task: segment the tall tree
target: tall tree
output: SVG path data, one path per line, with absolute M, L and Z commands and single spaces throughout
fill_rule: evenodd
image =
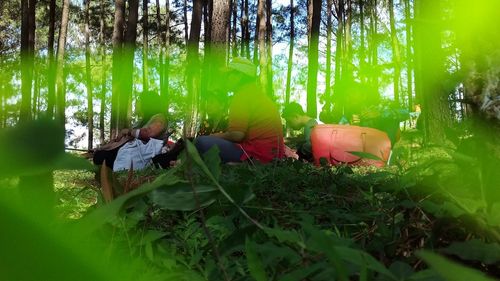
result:
M 149 0 L 143 0 L 143 16 L 142 20 L 143 26 L 143 61 L 142 59 L 143 67 L 143 74 L 142 72 L 143 80 L 143 92 L 147 92 L 149 88 L 148 81 L 148 35 L 149 31 L 148 27 L 149 21 L 148 4 Z
M 99 35 L 101 59 L 101 81 L 100 104 L 99 125 L 99 129 L 100 145 L 104 144 L 105 140 L 105 122 L 106 100 L 106 53 L 104 33 L 105 31 L 105 19 L 106 13 L 104 4 L 105 0 L 100 0 L 100 31 Z
M 335 76 L 334 74 L 335 83 L 339 82 L 341 77 L 343 52 L 343 48 L 344 42 L 343 44 L 344 28 L 344 0 L 335 0 L 335 7 L 337 23 L 336 41 L 335 62 Z
M 120 109 L 119 102 L 121 93 L 123 92 L 122 80 L 123 80 L 122 70 L 123 58 L 123 48 L 125 16 L 125 0 L 115 0 L 115 5 L 114 24 L 112 42 L 113 47 L 112 62 L 112 89 L 111 108 L 110 137 L 111 139 L 115 137 L 119 128 L 118 123 L 118 117 Z
M 406 22 L 405 26 L 406 36 L 406 49 L 407 81 L 407 86 L 408 108 L 409 111 L 413 111 L 413 73 L 412 50 L 412 43 L 413 45 L 412 36 L 412 22 L 411 15 L 410 0 L 404 0 L 405 22 Z
M 31 105 L 32 93 L 31 95 L 34 63 L 35 33 L 35 16 L 36 0 L 22 0 L 21 3 L 22 14 L 21 31 L 21 90 L 22 96 L 21 103 L 20 120 L 22 123 L 31 119 Z
M 188 19 L 188 12 L 187 14 L 188 9 L 188 5 L 187 0 L 184 0 L 183 7 L 183 12 L 184 30 L 184 37 L 186 46 L 187 46 L 189 38 Z
M 233 57 L 237 57 L 238 56 L 238 52 L 237 33 L 237 10 L 238 4 L 237 0 L 232 0 L 232 23 L 231 34 L 232 40 L 231 38 L 232 44 L 232 55 Z
M 325 83 L 325 87 L 324 96 L 325 104 L 325 108 L 330 108 L 330 103 L 331 81 L 331 44 L 332 22 L 332 4 L 333 0 L 327 0 L 327 23 L 326 30 L 327 28 L 326 55 L 326 60 Z
M 317 86 L 318 59 L 319 32 L 321 17 L 321 12 L 322 0 L 311 0 L 313 5 L 312 10 L 312 16 L 310 32 L 310 36 L 308 52 L 308 68 L 307 91 L 307 114 L 315 119 L 317 116 L 317 98 L 316 94 Z
M 447 96 L 449 96 L 443 86 L 443 79 L 445 71 L 444 66 L 444 57 L 441 44 L 441 27 L 433 22 L 442 18 L 440 3 L 430 0 L 421 0 L 415 2 L 415 17 L 416 21 L 415 30 L 415 53 L 417 66 L 415 80 L 422 103 L 422 114 L 424 125 L 424 136 L 426 142 L 437 144 L 444 144 L 446 137 L 445 131 L 450 125 L 451 120 Z
M 294 5 L 294 1 L 290 0 L 290 30 L 289 51 L 288 57 L 287 76 L 286 84 L 285 99 L 285 104 L 288 104 L 290 102 L 291 84 L 291 76 L 293 64 L 293 55 L 295 40 L 295 33 L 294 12 L 295 8 Z
M 394 0 L 388 0 L 388 4 L 390 19 L 391 40 L 392 52 L 392 60 L 394 67 L 393 87 L 394 89 L 394 99 L 395 103 L 399 104 L 400 94 L 400 80 L 401 64 L 401 60 L 399 42 L 397 36 L 397 31 L 395 26 L 394 5 Z
M 268 66 L 267 62 L 268 60 L 267 56 L 266 41 L 266 12 L 265 8 L 266 0 L 258 0 L 258 16 L 259 20 L 258 39 L 259 60 L 260 72 L 260 81 L 263 88 L 268 94 Z
M 162 79 L 164 87 L 162 88 L 161 93 L 162 101 L 163 99 L 165 109 L 168 110 L 169 104 L 169 99 L 170 67 L 170 56 L 169 52 L 170 48 L 170 5 L 169 0 L 165 0 L 166 17 L 165 22 L 165 38 L 163 46 L 164 53 L 165 57 L 164 58 L 163 75 L 163 79 Z
M 369 46 L 370 52 L 370 62 L 369 83 L 374 89 L 378 91 L 379 86 L 378 51 L 379 40 L 378 29 L 378 19 L 377 4 L 377 0 L 372 0 L 370 7 L 371 11 L 370 16 L 370 34 L 369 39 L 370 37 L 369 43 L 370 42 Z
M 366 62 L 366 58 L 365 37 L 365 18 L 364 5 L 365 5 L 363 0 L 359 0 L 358 2 L 359 10 L 360 32 L 360 37 L 359 58 L 359 74 L 358 74 L 361 82 L 366 82 L 365 78 L 366 72 L 365 74 Z
M 187 65 L 188 63 L 187 72 L 187 90 L 188 88 L 187 103 L 188 107 L 186 110 L 186 116 L 184 126 L 184 137 L 194 137 L 197 129 L 197 122 L 199 115 L 200 85 L 199 46 L 201 29 L 202 13 L 203 6 L 201 1 L 193 1 L 193 12 L 191 18 L 191 27 L 187 49 Z
M 93 117 L 94 112 L 93 111 L 93 96 L 92 87 L 91 64 L 90 39 L 90 29 L 89 25 L 90 19 L 90 0 L 85 0 L 85 43 L 86 75 L 86 79 L 87 101 L 87 112 L 88 134 L 88 148 L 89 150 L 93 148 L 93 130 L 94 126 Z
M 52 118 L 54 113 L 55 97 L 55 65 L 54 52 L 55 30 L 55 20 L 56 0 L 50 0 L 49 7 L 49 22 L 48 45 L 48 57 L 49 61 L 47 82 L 48 88 L 47 111 L 47 117 Z
M 61 20 L 61 24 L 59 32 L 58 45 L 57 53 L 56 76 L 56 101 L 57 105 L 56 110 L 56 117 L 61 124 L 65 124 L 65 110 L 66 104 L 65 81 L 64 69 L 65 55 L 65 48 L 67 36 L 67 31 L 69 19 L 69 0 L 63 0 L 62 16 Z
M 353 55 L 352 44 L 353 44 L 352 39 L 352 20 L 353 16 L 352 7 L 352 0 L 347 0 L 345 14 L 345 24 L 343 25 L 344 29 L 344 38 L 343 42 L 344 44 L 343 48 L 342 71 L 342 78 L 349 79 L 347 80 L 353 79 L 353 58 L 352 60 Z
M 273 72 L 272 63 L 273 65 L 272 47 L 273 43 L 272 42 L 272 0 L 266 0 L 266 42 L 267 50 L 266 48 L 267 56 L 267 93 L 270 97 L 274 95 L 273 84 Z
M 124 62 L 123 69 L 123 74 L 124 78 L 122 82 L 123 84 L 123 90 L 120 97 L 120 109 L 118 117 L 118 129 L 126 128 L 130 126 L 131 112 L 131 105 L 133 89 L 134 58 L 136 48 L 137 30 L 138 16 L 139 0 L 129 0 L 127 22 L 123 46 L 124 54 L 123 58 Z

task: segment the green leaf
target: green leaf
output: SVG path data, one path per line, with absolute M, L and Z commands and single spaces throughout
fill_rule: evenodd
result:
M 251 276 L 257 281 L 264 281 L 268 280 L 264 267 L 255 249 L 255 247 L 252 241 L 247 237 L 245 242 L 246 250 L 246 254 L 248 266 L 250 273 Z
M 190 183 L 178 183 L 174 185 L 156 189 L 151 194 L 152 201 L 161 208 L 172 210 L 185 211 L 197 210 L 200 207 L 208 206 L 214 202 L 216 197 L 219 193 L 217 188 L 213 186 L 201 185 L 195 185 L 194 188 L 196 191 L 200 206 L 198 206 L 193 192 L 193 188 Z
M 208 151 L 203 154 L 203 159 L 206 165 L 216 180 L 220 180 L 219 179 L 221 173 L 221 169 L 220 166 L 221 160 L 219 155 L 219 151 L 220 152 L 218 147 L 214 145 Z
M 394 274 L 398 281 L 399 280 L 407 280 L 409 276 L 413 275 L 414 272 L 412 267 L 406 263 L 400 261 L 396 261 L 390 265 L 389 270 Z
M 462 242 L 455 242 L 451 244 L 448 248 L 442 249 L 443 253 L 455 255 L 459 257 L 464 260 L 468 260 L 479 261 L 485 264 L 494 264 L 500 262 L 500 244 L 494 243 L 488 244 L 476 239 L 468 241 Z
M 385 161 L 379 157 L 373 154 L 367 152 L 355 151 L 345 151 L 355 156 L 361 157 L 362 158 L 374 160 L 381 161 Z
M 280 243 L 284 243 L 286 242 L 298 245 L 302 248 L 305 248 L 305 244 L 303 240 L 297 232 L 298 231 L 290 230 L 285 230 L 278 228 L 271 228 L 265 227 L 264 230 L 268 236 L 277 238 Z
M 438 274 L 435 270 L 431 269 L 424 269 L 426 270 L 419 271 L 415 273 L 408 278 L 408 281 L 443 281 L 444 279 L 440 276 Z
M 284 275 L 280 278 L 277 280 L 282 281 L 296 281 L 307 280 L 306 278 L 322 269 L 326 267 L 327 264 L 319 262 L 319 263 L 312 264 L 311 266 L 301 267 L 290 272 Z
M 119 197 L 107 204 L 100 207 L 81 219 L 76 226 L 83 232 L 90 233 L 97 229 L 115 217 L 126 204 L 132 200 L 139 198 L 160 187 L 174 185 L 182 181 L 174 174 L 177 170 L 172 169 L 157 178 L 153 182 L 145 184 L 134 190 Z
M 451 281 L 494 281 L 494 279 L 488 277 L 483 273 L 479 271 L 460 265 L 432 252 L 426 251 L 417 251 L 417 256 L 421 258 L 428 264 L 441 276 L 446 280 Z

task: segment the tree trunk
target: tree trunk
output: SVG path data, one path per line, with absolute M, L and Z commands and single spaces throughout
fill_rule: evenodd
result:
M 286 85 L 285 104 L 287 104 L 290 102 L 291 88 L 291 76 L 293 64 L 293 55 L 295 39 L 295 34 L 294 13 L 294 4 L 293 0 L 290 0 L 290 41 L 288 58 L 287 75 Z
M 244 7 L 246 19 L 245 24 L 245 50 L 247 59 L 250 59 L 250 37 L 249 18 L 249 7 L 248 0 L 244 0 Z
M 231 31 L 232 41 L 232 57 L 238 57 L 238 52 L 237 33 L 237 10 L 238 4 L 237 0 L 233 0 L 232 9 L 232 20 L 233 24 L 232 25 L 233 27 Z
M 87 100 L 87 112 L 88 134 L 88 148 L 90 151 L 93 147 L 93 126 L 94 128 L 93 119 L 93 100 L 92 83 L 91 70 L 90 37 L 90 31 L 89 27 L 90 15 L 90 0 L 86 0 L 85 3 L 85 48 L 86 70 L 86 78 Z
M 104 5 L 105 0 L 101 0 L 100 3 L 100 36 L 99 40 L 100 40 L 101 64 L 101 86 L 100 103 L 99 126 L 99 130 L 100 144 L 103 145 L 105 141 L 105 121 L 106 99 L 106 56 L 104 36 L 105 26 L 105 14 L 106 16 Z
M 401 60 L 400 54 L 399 43 L 397 36 L 397 31 L 395 27 L 394 4 L 394 0 L 388 0 L 389 11 L 390 19 L 391 41 L 392 49 L 392 53 L 394 69 L 394 75 L 393 79 L 394 89 L 394 102 L 399 105 L 400 99 L 400 90 L 399 92 L 400 84 Z
M 136 46 L 139 0 L 129 0 L 127 24 L 124 39 L 124 57 L 123 74 L 124 78 L 123 83 L 123 90 L 120 96 L 120 111 L 118 117 L 118 129 L 126 128 L 130 126 L 131 116 L 131 105 L 133 89 L 134 57 Z
M 194 0 L 193 3 L 193 10 L 191 20 L 191 27 L 188 44 L 187 55 L 187 87 L 188 91 L 187 100 L 186 117 L 184 125 L 184 137 L 195 137 L 196 133 L 199 114 L 200 87 L 199 47 L 203 6 L 201 1 Z
M 343 47 L 344 13 L 344 0 L 337 0 L 335 7 L 337 18 L 337 25 L 336 40 L 335 63 L 335 76 L 334 74 L 335 83 L 338 83 L 340 81 L 342 74 L 342 67 Z
M 267 59 L 266 40 L 266 23 L 265 0 L 258 0 L 258 14 L 259 22 L 258 37 L 259 55 L 260 77 L 260 82 L 264 90 L 268 93 L 268 68 L 267 63 L 268 57 Z
M 260 27 L 260 16 L 259 9 L 257 8 L 256 22 L 255 25 L 254 41 L 253 56 L 253 62 L 255 65 L 259 65 L 259 37 L 260 31 L 259 33 Z M 259 2 L 260 4 L 261 0 L 256 0 L 258 4 L 257 5 L 258 8 L 259 6 Z
M 272 52 L 272 0 L 266 0 L 266 33 L 267 55 L 267 94 L 272 97 L 274 96 L 273 83 L 273 76 L 272 61 L 273 61 Z
M 332 16 L 332 4 L 333 0 L 327 0 L 327 27 L 326 58 L 325 84 L 324 98 L 325 102 L 325 108 L 330 109 L 330 103 L 331 97 L 330 99 L 331 85 L 331 46 Z
M 320 26 L 322 0 L 310 0 L 313 1 L 312 14 L 312 19 L 310 33 L 310 38 L 308 52 L 308 69 L 307 92 L 307 113 L 310 117 L 315 118 L 317 117 L 317 99 L 316 95 L 317 85 L 318 61 L 319 30 Z
M 149 0 L 143 0 L 143 52 L 143 56 L 142 60 L 143 64 L 143 92 L 147 92 L 149 90 L 148 75 L 148 35 L 149 31 L 148 26 L 149 21 L 148 12 L 148 4 Z
M 434 22 L 441 19 L 440 7 L 439 3 L 431 0 L 420 0 L 415 3 L 415 16 L 416 20 L 415 35 L 415 42 L 416 46 L 415 53 L 418 67 L 416 70 L 416 84 L 420 86 L 417 89 L 422 93 L 418 95 L 422 98 L 422 114 L 424 125 L 424 136 L 427 143 L 443 145 L 446 139 L 445 131 L 449 126 L 451 122 L 450 115 L 450 111 L 447 98 L 447 93 L 444 88 L 442 83 L 445 72 L 444 67 L 444 57 L 441 46 L 441 30 Z
M 118 123 L 118 118 L 120 110 L 120 96 L 123 91 L 123 87 L 122 83 L 123 77 L 122 72 L 123 58 L 123 48 L 125 16 L 125 0 L 115 0 L 115 8 L 114 21 L 113 36 L 112 40 L 113 44 L 112 67 L 112 90 L 111 107 L 110 138 L 112 139 L 116 137 L 119 128 Z
M 410 11 L 410 0 L 404 0 L 405 7 L 406 31 L 406 53 L 407 75 L 407 85 L 408 107 L 409 112 L 414 111 L 413 106 L 413 73 L 412 52 L 412 31 L 411 33 L 412 26 L 411 22 L 412 22 Z
M 55 18 L 56 0 L 50 0 L 49 9 L 49 23 L 48 46 L 48 60 L 49 58 L 48 67 L 48 72 L 47 83 L 48 87 L 47 108 L 47 117 L 52 119 L 54 114 L 55 98 L 55 61 L 54 56 L 55 22 Z
M 164 77 L 164 70 L 165 72 L 163 59 L 164 51 L 164 43 L 165 41 L 164 34 L 162 31 L 162 22 L 161 17 L 160 4 L 159 0 L 156 0 L 156 14 L 157 36 L 157 42 L 159 51 L 158 56 L 158 70 L 159 74 L 160 94 L 160 98 L 162 95 L 162 93 L 165 86 Z
M 22 0 L 21 3 L 22 11 L 21 34 L 21 86 L 22 100 L 21 98 L 20 122 L 25 122 L 31 120 L 31 102 L 32 96 L 31 92 L 33 79 L 34 57 L 34 47 L 35 25 L 35 14 L 36 0 Z
M 370 42 L 369 46 L 370 50 L 370 73 L 369 78 L 370 84 L 374 89 L 374 90 L 378 91 L 379 85 L 379 78 L 380 72 L 378 68 L 378 25 L 377 4 L 377 0 L 373 0 L 373 6 L 371 7 L 370 20 Z
M 169 0 L 166 0 L 165 3 L 166 8 L 165 39 L 163 48 L 165 57 L 164 59 L 163 74 L 163 78 L 164 88 L 162 89 L 161 96 L 164 103 L 164 107 L 168 113 L 169 103 L 169 88 L 170 74 L 169 76 L 170 70 L 170 56 L 169 52 L 170 48 L 170 7 Z
M 346 21 L 344 25 L 344 43 L 343 54 L 342 77 L 344 79 L 350 80 L 354 78 L 353 71 L 353 62 L 352 58 L 353 54 L 352 47 L 352 16 L 353 18 L 352 11 L 352 0 L 347 0 L 347 8 L 345 11 Z
M 188 26 L 187 7 L 188 7 L 187 0 L 184 0 L 183 7 L 183 11 L 184 29 L 184 37 L 186 46 L 187 46 L 189 38 L 188 36 L 189 32 Z M 193 0 L 195 1 L 197 0 Z
M 57 57 L 56 74 L 56 101 L 57 105 L 56 112 L 57 112 L 56 117 L 61 124 L 65 125 L 65 109 L 66 105 L 65 88 L 64 61 L 65 49 L 67 34 L 67 30 L 69 19 L 69 0 L 64 0 L 63 3 L 61 24 L 58 43 Z
M 359 0 L 358 5 L 359 5 L 360 13 L 360 39 L 359 60 L 359 71 L 358 75 L 362 83 L 366 83 L 365 76 L 366 58 L 365 41 L 365 37 L 364 8 L 364 4 L 363 0 Z
M 32 113 L 32 117 L 33 119 L 37 119 L 38 109 L 39 106 L 40 90 L 39 68 L 35 66 L 33 72 L 33 94 Z

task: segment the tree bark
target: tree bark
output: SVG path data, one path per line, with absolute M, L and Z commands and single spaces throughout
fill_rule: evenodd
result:
M 394 102 L 399 105 L 400 99 L 400 82 L 401 62 L 399 42 L 397 36 L 397 31 L 395 26 L 394 5 L 394 0 L 388 0 L 389 11 L 390 19 L 391 41 L 392 49 L 392 57 L 394 68 L 394 75 L 393 79 L 394 91 Z
M 293 0 L 290 0 L 290 41 L 288 58 L 287 75 L 286 85 L 285 98 L 285 104 L 288 104 L 290 102 L 291 88 L 291 76 L 293 64 L 293 55 L 295 40 L 295 34 L 294 13 L 294 4 Z
M 186 46 L 187 46 L 189 38 L 188 20 L 187 15 L 187 9 L 188 3 L 187 5 L 187 0 L 184 0 L 183 7 L 183 11 L 184 29 L 184 37 Z M 197 0 L 193 0 L 195 1 Z
M 188 93 L 187 98 L 186 116 L 183 131 L 185 137 L 195 137 L 196 133 L 199 114 L 200 88 L 199 46 L 201 29 L 202 13 L 203 6 L 201 0 L 195 0 L 193 3 L 193 11 L 191 21 L 191 27 L 187 49 L 187 64 L 188 64 L 186 76 Z
M 265 0 L 258 0 L 258 14 L 259 22 L 258 37 L 259 55 L 260 77 L 260 82 L 264 90 L 268 93 L 268 68 L 267 63 L 268 57 L 267 59 L 266 40 L 266 23 Z
M 259 44 L 260 16 L 259 9 L 257 8 L 257 12 L 256 19 L 255 28 L 254 39 L 253 58 L 253 62 L 255 65 L 259 65 Z M 257 4 L 257 6 L 258 7 L 259 4 L 261 0 L 256 0 Z
M 331 44 L 332 22 L 332 4 L 333 0 L 327 0 L 327 25 L 326 29 L 327 29 L 326 56 L 326 60 L 325 83 L 325 87 L 324 96 L 325 104 L 325 108 L 330 109 L 330 103 L 331 97 L 330 99 L 331 87 Z
M 238 4 L 237 0 L 232 0 L 233 4 L 232 5 L 232 26 L 233 26 L 231 31 L 232 41 L 232 57 L 238 57 L 238 51 L 237 32 L 237 10 Z
M 408 109 L 410 112 L 414 111 L 413 106 L 413 72 L 412 51 L 412 43 L 413 45 L 412 36 L 412 26 L 411 22 L 412 22 L 410 11 L 410 0 L 404 0 L 405 7 L 406 33 L 406 53 L 407 75 L 407 89 L 408 105 Z
M 164 107 L 168 112 L 169 104 L 169 90 L 170 74 L 169 76 L 170 70 L 170 56 L 169 52 L 170 48 L 170 5 L 169 0 L 166 0 L 165 3 L 166 8 L 165 31 L 165 39 L 163 48 L 164 50 L 164 55 L 163 78 L 164 88 L 162 89 L 161 96 L 164 103 Z
M 378 68 L 378 25 L 377 4 L 377 0 L 373 0 L 371 8 L 370 19 L 370 42 L 369 46 L 370 50 L 370 67 L 369 78 L 370 84 L 374 89 L 374 90 L 378 91 L 379 85 L 379 76 L 380 72 Z
M 335 83 L 338 83 L 340 81 L 342 74 L 342 65 L 343 51 L 344 17 L 344 0 L 337 0 L 335 4 L 336 15 L 337 21 L 336 44 L 335 59 L 335 76 L 334 74 Z
M 120 96 L 120 111 L 118 117 L 118 129 L 126 128 L 130 126 L 131 114 L 131 105 L 133 89 L 134 58 L 136 47 L 137 31 L 139 0 L 129 0 L 127 24 L 124 39 L 124 57 L 123 74 L 124 78 L 123 83 L 123 90 Z
M 143 92 L 147 92 L 149 90 L 148 75 L 148 36 L 149 31 L 148 26 L 149 22 L 148 9 L 148 4 L 149 0 L 143 0 L 143 52 L 143 56 L 142 60 L 143 64 Z
M 310 117 L 315 118 L 317 117 L 317 99 L 316 95 L 317 85 L 318 61 L 319 30 L 320 26 L 322 0 L 310 0 L 313 1 L 312 14 L 312 19 L 310 33 L 310 38 L 308 52 L 308 69 L 307 92 L 307 113 Z
M 65 88 L 64 61 L 65 49 L 67 34 L 67 30 L 69 19 L 69 0 L 64 0 L 63 3 L 61 24 L 58 42 L 57 58 L 56 73 L 56 101 L 57 105 L 56 112 L 57 112 L 56 117 L 61 124 L 65 125 L 65 111 L 66 97 Z
M 93 147 L 93 130 L 94 126 L 93 121 L 93 102 L 92 81 L 91 72 L 90 35 L 89 23 L 90 19 L 90 0 L 86 0 L 85 3 L 85 44 L 86 76 L 87 103 L 87 112 L 88 134 L 88 148 L 90 151 Z
M 115 5 L 114 24 L 112 42 L 113 46 L 112 65 L 112 90 L 111 107 L 110 138 L 112 139 L 116 137 L 119 128 L 118 123 L 118 118 L 120 110 L 119 102 L 123 87 L 122 83 L 123 77 L 122 73 L 123 57 L 123 48 L 125 16 L 125 0 L 115 0 Z
M 444 68 L 444 58 L 441 46 L 441 30 L 439 26 L 433 22 L 441 19 L 441 14 L 439 2 L 428 0 L 415 1 L 415 17 L 417 23 L 415 29 L 415 41 L 416 47 L 415 52 L 417 64 L 415 81 L 419 91 L 422 91 L 419 95 L 422 99 L 422 113 L 424 128 L 424 138 L 426 142 L 440 145 L 444 145 L 446 138 L 445 130 L 450 126 L 451 122 L 450 111 L 446 92 L 442 83 L 445 71 Z
M 359 0 L 358 5 L 359 5 L 360 13 L 359 18 L 360 16 L 360 39 L 359 60 L 359 71 L 358 75 L 362 83 L 366 82 L 365 78 L 366 58 L 365 37 L 365 23 L 364 2 L 363 0 Z
M 273 72 L 272 63 L 273 65 L 272 47 L 273 43 L 272 42 L 272 0 L 266 0 L 266 33 L 267 55 L 267 94 L 272 97 L 274 96 L 273 81 Z
M 35 14 L 36 0 L 22 0 L 21 3 L 22 11 L 21 34 L 21 89 L 22 97 L 21 99 L 20 122 L 25 122 L 32 119 L 31 113 L 32 85 L 33 79 L 34 57 L 34 47 L 35 25 Z
M 52 119 L 54 114 L 55 98 L 55 61 L 54 56 L 55 22 L 55 18 L 56 0 L 50 0 L 49 9 L 49 23 L 48 46 L 48 57 L 49 61 L 47 83 L 48 87 L 47 108 L 47 117 Z
M 99 126 L 99 131 L 100 143 L 102 146 L 105 142 L 105 121 L 106 99 L 106 54 L 104 37 L 105 25 L 105 14 L 106 16 L 104 5 L 105 0 L 101 0 L 100 3 L 100 39 L 99 37 L 100 42 L 101 64 L 101 84 L 100 103 Z

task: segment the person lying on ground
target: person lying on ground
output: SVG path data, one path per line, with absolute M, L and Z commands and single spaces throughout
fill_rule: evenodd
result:
M 114 140 L 100 147 L 94 152 L 93 161 L 95 165 L 101 165 L 105 163 L 107 167 L 116 171 L 129 168 L 131 162 L 136 164 L 133 169 L 143 168 L 148 164 L 145 158 L 151 158 L 161 152 L 162 148 L 166 142 L 164 140 L 169 137 L 166 135 L 167 121 L 165 115 L 157 110 L 155 114 L 151 113 L 160 101 L 159 96 L 153 92 L 150 92 L 140 95 L 139 109 L 142 117 L 138 124 L 142 127 L 128 128 L 122 129 Z M 132 151 L 139 159 L 129 156 Z M 115 168 L 115 164 L 119 158 L 119 165 Z
M 211 147 L 215 146 L 219 148 L 222 163 L 243 161 L 249 159 L 255 159 L 265 164 L 276 158 L 284 158 L 284 146 L 281 119 L 277 106 L 264 92 L 256 80 L 256 67 L 251 61 L 245 58 L 236 57 L 229 64 L 225 70 L 224 82 L 228 92 L 234 92 L 229 108 L 228 128 L 225 132 L 212 134 L 207 136 L 201 136 L 195 139 L 195 144 L 198 150 L 202 154 L 208 151 Z

